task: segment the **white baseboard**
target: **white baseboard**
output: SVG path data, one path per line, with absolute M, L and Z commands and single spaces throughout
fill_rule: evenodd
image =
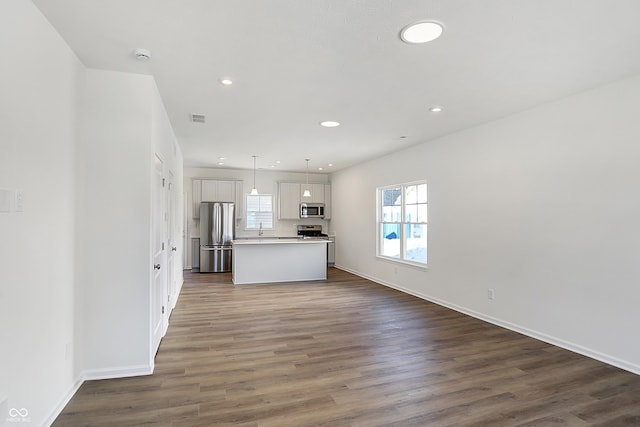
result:
M 447 308 L 516 332 L 588 357 L 622 369 L 638 375 L 640 375 L 640 365 L 635 364 L 582 346 L 574 343 L 514 324 L 510 322 L 495 318 L 473 310 L 427 295 L 400 286 L 342 266 L 336 265 L 335 267 L 371 281 L 400 291 Z
M 119 378 L 125 377 L 149 375 L 153 373 L 153 366 L 143 365 L 127 367 L 113 369 L 105 369 L 89 370 L 85 371 L 77 378 L 72 386 L 63 397 L 59 403 L 49 415 L 42 426 L 48 426 L 52 424 L 64 409 L 69 402 L 85 381 L 92 380 Z
M 151 375 L 153 372 L 153 365 L 137 365 L 128 367 L 99 369 L 84 371 L 82 375 L 83 381 L 92 380 L 119 378 L 138 376 Z
M 74 382 L 74 383 L 64 395 L 60 401 L 55 407 L 48 417 L 44 421 L 43 426 L 49 426 L 53 424 L 53 423 L 63 410 L 84 382 L 83 378 L 80 375 Z

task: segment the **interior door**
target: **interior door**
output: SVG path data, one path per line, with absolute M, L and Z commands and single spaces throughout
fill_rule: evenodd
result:
M 151 339 L 152 345 L 151 352 L 153 357 L 157 351 L 162 337 L 166 329 L 166 309 L 165 296 L 167 293 L 166 288 L 167 268 L 165 244 L 165 232 L 166 206 L 164 168 L 163 160 L 156 154 L 154 158 L 154 168 L 152 198 L 152 267 L 151 302 Z
M 176 231 L 176 225 L 175 220 L 176 216 L 176 192 L 173 183 L 173 174 L 169 170 L 169 182 L 167 188 L 167 194 L 168 206 L 167 211 L 168 217 L 166 221 L 166 234 L 168 243 L 167 260 L 167 285 L 166 304 L 167 320 L 170 315 L 176 296 L 177 289 L 175 269 L 176 257 L 178 241 L 179 237 Z

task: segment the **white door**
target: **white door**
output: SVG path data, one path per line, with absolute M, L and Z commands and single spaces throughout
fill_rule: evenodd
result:
M 152 346 L 151 351 L 153 357 L 157 351 L 160 341 L 166 330 L 166 306 L 165 302 L 166 288 L 167 268 L 165 244 L 165 221 L 166 217 L 165 180 L 163 176 L 163 171 L 164 167 L 162 159 L 156 155 L 154 158 L 154 173 L 152 195 L 152 255 L 153 265 L 149 267 L 153 269 L 151 291 L 151 341 Z
M 173 307 L 173 303 L 177 296 L 175 295 L 177 286 L 176 284 L 175 269 L 176 255 L 179 236 L 176 230 L 175 220 L 176 216 L 176 192 L 173 183 L 173 174 L 169 170 L 169 182 L 167 188 L 167 193 L 168 207 L 167 211 L 168 217 L 166 223 L 166 234 L 168 243 L 167 260 L 167 292 L 165 301 L 167 306 L 166 313 L 168 318 Z

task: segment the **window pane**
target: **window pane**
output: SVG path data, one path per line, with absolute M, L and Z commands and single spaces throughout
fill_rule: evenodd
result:
M 418 205 L 418 214 L 417 221 L 426 223 L 428 222 L 427 209 L 428 204 L 422 204 Z
M 405 204 L 415 204 L 417 201 L 417 186 L 413 185 L 410 185 L 405 188 Z
M 409 261 L 417 262 L 427 264 L 427 226 L 422 224 L 406 224 L 405 247 L 405 251 L 404 258 Z
M 382 196 L 383 206 L 392 206 L 401 204 L 401 190 L 400 186 L 395 188 L 385 189 L 382 192 Z
M 418 222 L 418 205 L 407 205 L 405 209 L 405 221 L 408 222 Z
M 417 202 L 420 203 L 427 203 L 427 185 L 425 184 L 419 184 L 417 190 Z
M 247 195 L 246 202 L 246 229 L 273 229 L 273 210 L 272 195 Z
M 385 222 L 392 222 L 393 220 L 393 211 L 394 207 L 390 206 L 383 206 L 382 213 L 382 221 Z
M 396 258 L 400 258 L 400 224 L 381 224 L 381 240 L 380 249 L 381 255 Z

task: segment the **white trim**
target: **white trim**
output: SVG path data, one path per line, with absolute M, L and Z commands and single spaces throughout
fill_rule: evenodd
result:
M 60 401 L 50 413 L 43 424 L 43 426 L 52 425 L 85 381 L 119 378 L 149 375 L 153 374 L 154 366 L 140 365 L 115 369 L 100 369 L 84 371 L 76 380 Z
M 437 298 L 429 296 L 365 274 L 336 264 L 334 267 L 374 282 L 439 305 L 470 316 L 536 339 L 582 355 L 622 369 L 640 376 L 640 365 L 635 364 L 582 346 L 547 334 L 526 328 L 520 326 L 509 322 L 486 315 L 464 307 L 459 306 Z
M 66 406 L 80 388 L 84 382 L 84 378 L 81 376 L 79 376 L 74 383 L 59 402 L 50 413 L 42 425 L 47 426 L 52 425 L 53 423 L 62 412 Z
M 140 365 L 117 368 L 109 368 L 89 370 L 83 372 L 82 377 L 84 381 L 91 380 L 95 380 L 119 378 L 150 375 L 153 374 L 154 365 L 153 363 L 149 365 Z

